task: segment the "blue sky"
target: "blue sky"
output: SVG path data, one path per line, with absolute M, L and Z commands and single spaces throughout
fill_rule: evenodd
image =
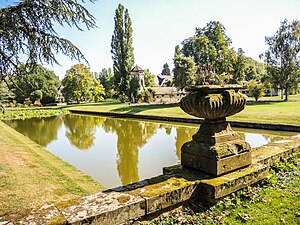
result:
M 265 51 L 266 47 L 264 41 L 265 36 L 270 36 L 274 34 L 279 27 L 281 22 L 286 18 L 290 21 L 296 19 L 300 20 L 300 0 L 99 0 L 94 3 L 87 2 L 83 5 L 96 17 L 98 28 L 89 31 L 79 32 L 75 28 L 61 27 L 57 27 L 58 33 L 63 37 L 67 38 L 80 48 L 88 60 L 92 71 L 100 72 L 102 68 L 112 67 L 112 63 L 110 49 L 111 38 L 114 27 L 114 18 L 115 10 L 119 3 L 123 4 L 129 11 L 133 27 L 133 43 L 135 58 L 135 63 L 144 69 L 149 69 L 152 73 L 157 74 L 161 72 L 163 64 L 167 62 L 173 69 L 173 58 L 175 46 L 194 34 L 195 27 L 203 27 L 210 21 L 214 20 L 219 21 L 225 26 L 227 35 L 232 39 L 232 45 L 235 49 L 242 48 L 246 55 L 258 60 L 258 55 Z M 53 71 L 62 79 L 69 68 L 78 62 L 70 60 L 66 57 L 59 55 L 58 58 L 61 66 L 45 66 Z M 0 5 L 2 5 L 16 1 L 0 0 Z

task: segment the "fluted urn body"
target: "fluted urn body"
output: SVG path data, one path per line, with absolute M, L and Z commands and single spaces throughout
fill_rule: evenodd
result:
M 210 173 L 210 174 L 217 175 L 223 174 L 251 164 L 251 149 L 249 144 L 240 139 L 239 135 L 233 131 L 230 125 L 226 120 L 226 117 L 236 114 L 244 109 L 246 102 L 245 96 L 238 91 L 242 87 L 238 86 L 218 86 L 213 85 L 209 86 L 201 86 L 188 88 L 187 91 L 191 92 L 185 97 L 181 99 L 180 106 L 182 110 L 189 114 L 200 118 L 204 118 L 204 122 L 202 123 L 198 132 L 193 136 L 193 140 L 184 144 L 181 152 L 181 164 L 184 166 Z

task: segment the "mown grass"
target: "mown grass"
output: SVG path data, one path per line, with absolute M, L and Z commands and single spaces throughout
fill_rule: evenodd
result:
M 7 112 L 3 113 L 0 113 L 0 120 L 13 120 L 22 119 L 22 120 L 31 118 L 35 118 L 48 117 L 66 114 L 70 113 L 69 112 L 68 110 L 60 109 L 54 109 L 48 110 L 50 109 L 36 108 L 32 108 L 34 109 L 29 108 L 27 109 L 10 109 L 5 111 Z
M 0 121 L 0 211 L 0 221 L 13 220 L 27 214 L 32 208 L 36 208 L 48 203 L 57 203 L 63 200 L 67 200 L 104 190 L 105 187 L 72 166 L 45 150 L 37 144 Z
M 235 115 L 227 118 L 228 120 L 235 121 L 247 122 L 266 123 L 279 124 L 296 125 L 300 125 L 300 102 L 273 102 L 271 103 L 259 103 L 246 105 L 245 109 L 241 112 Z M 93 104 L 86 104 L 67 106 L 66 109 L 73 109 L 85 111 L 108 112 L 124 113 L 145 115 L 158 116 L 174 117 L 189 118 L 196 118 L 183 112 L 179 107 L 166 105 L 130 105 L 122 103 L 97 103 Z
M 186 206 L 180 207 L 170 212 L 168 212 L 149 222 L 143 222 L 146 224 L 156 225 L 187 224 L 267 224 L 271 225 L 278 224 L 300 224 L 300 191 L 299 187 L 300 183 L 300 160 L 299 155 L 288 161 L 280 162 L 273 168 L 272 172 L 265 183 L 246 188 L 223 199 L 213 206 L 203 205 L 200 201 Z

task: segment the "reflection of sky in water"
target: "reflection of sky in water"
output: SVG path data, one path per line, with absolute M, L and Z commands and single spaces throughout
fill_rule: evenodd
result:
M 268 139 L 261 134 L 246 133 L 244 134 L 245 136 L 245 141 L 249 143 L 252 148 L 258 147 L 269 143 Z
M 40 119 L 8 122 L 7 123 L 20 132 L 44 146 L 48 150 L 65 161 L 71 164 L 80 170 L 94 178 L 107 187 L 113 187 L 134 182 L 154 176 L 162 173 L 162 168 L 180 162 L 180 150 L 183 143 L 191 140 L 192 136 L 198 129 L 198 125 L 188 124 L 164 123 L 126 119 L 121 119 L 76 115 L 67 115 L 69 116 L 38 120 Z M 283 133 L 257 130 L 235 129 L 252 147 L 261 146 L 268 143 L 278 135 L 286 135 Z M 292 134 L 286 133 L 287 136 Z

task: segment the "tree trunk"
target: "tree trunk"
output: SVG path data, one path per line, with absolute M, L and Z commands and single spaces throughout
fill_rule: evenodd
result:
M 289 100 L 288 99 L 288 86 L 286 84 L 285 89 L 285 101 Z

